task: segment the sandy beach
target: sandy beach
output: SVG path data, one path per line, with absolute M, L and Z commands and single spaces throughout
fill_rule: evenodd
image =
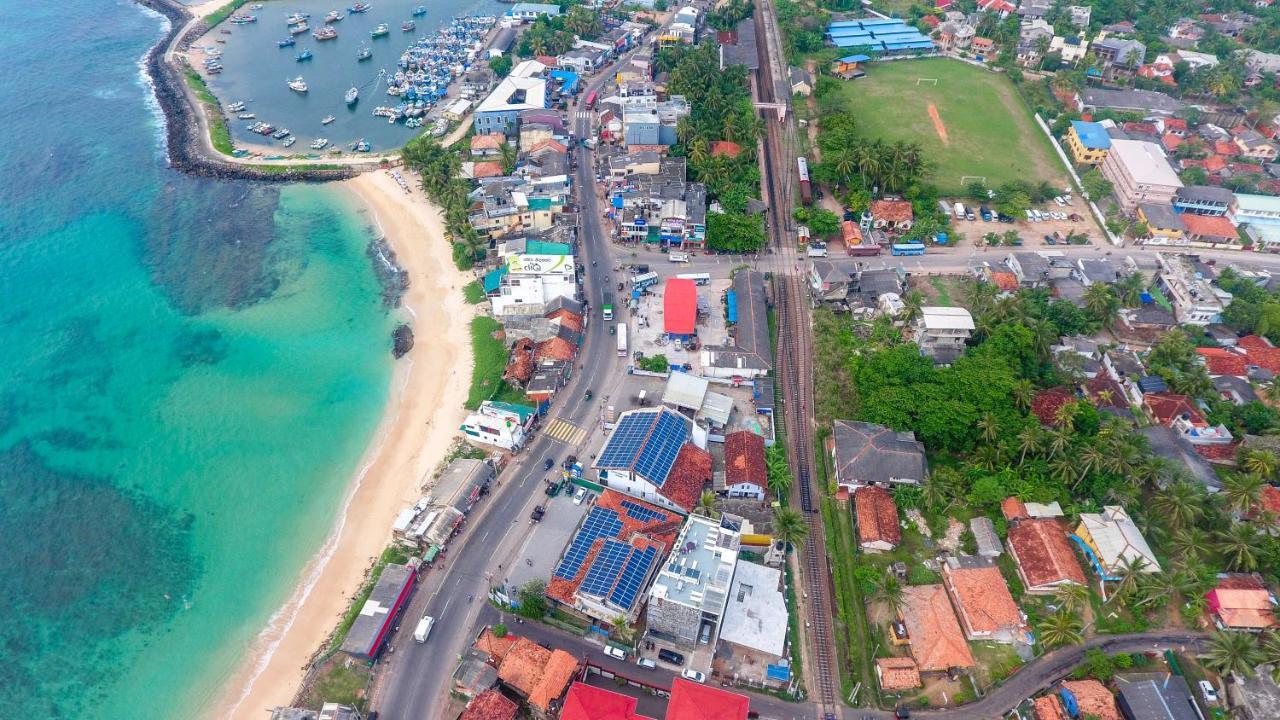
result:
M 390 527 L 398 511 L 419 498 L 419 487 L 445 455 L 462 421 L 472 362 L 468 323 L 475 310 L 465 302 L 461 289 L 472 278 L 454 268 L 440 213 L 407 176 L 414 189 L 406 193 L 386 171 L 377 171 L 341 184 L 356 196 L 391 243 L 399 263 L 410 275 L 410 286 L 402 302 L 415 330 L 416 346 L 396 366 L 386 412 L 330 536 L 300 575 L 294 593 L 257 637 L 207 716 L 260 720 L 273 706 L 289 704 L 300 683 L 307 663 L 338 622 L 372 562 L 391 539 Z

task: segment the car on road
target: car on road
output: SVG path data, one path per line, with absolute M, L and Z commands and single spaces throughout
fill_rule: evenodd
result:
M 612 646 L 606 645 L 603 650 L 604 654 L 613 658 L 624 661 L 627 659 L 627 653 L 622 649 Z
M 554 462 L 552 458 L 548 457 L 544 459 L 544 470 L 550 470 L 554 466 Z
M 894 713 L 894 717 L 900 720 L 908 720 L 910 717 L 910 712 L 908 708 L 902 706 L 895 708 Z
M 1206 680 L 1201 680 L 1198 684 L 1202 696 L 1205 702 L 1210 705 L 1218 703 L 1219 699 L 1216 689 L 1210 681 Z
M 644 658 L 642 657 L 637 659 L 636 664 L 640 667 L 651 670 L 656 668 L 657 666 L 655 661 L 649 658 Z
M 537 504 L 531 513 L 530 517 L 532 522 L 539 522 L 545 516 L 545 507 Z
M 574 505 L 581 505 L 585 499 L 586 495 L 586 488 L 579 488 L 575 494 L 573 501 Z
M 666 649 L 659 649 L 658 654 L 659 660 L 676 665 L 683 665 L 684 661 L 684 657 L 682 654 Z
M 704 683 L 706 678 L 704 674 L 701 672 L 687 668 L 682 670 L 682 677 L 689 680 L 700 683 Z

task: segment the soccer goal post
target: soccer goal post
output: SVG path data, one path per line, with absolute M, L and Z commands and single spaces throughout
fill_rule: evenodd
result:
M 938 82 L 938 78 L 917 78 L 916 86 L 918 86 L 927 84 L 931 85 L 936 86 Z
M 961 176 L 960 181 L 962 186 L 970 184 L 972 182 L 979 182 L 986 186 L 986 176 Z

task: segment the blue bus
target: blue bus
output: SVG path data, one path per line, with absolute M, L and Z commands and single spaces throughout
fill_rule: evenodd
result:
M 913 256 L 925 254 L 925 244 L 918 242 L 909 242 L 907 243 L 897 243 L 891 246 L 891 254 L 894 256 Z

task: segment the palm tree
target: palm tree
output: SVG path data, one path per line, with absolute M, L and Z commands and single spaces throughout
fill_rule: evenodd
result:
M 1233 473 L 1224 478 L 1223 483 L 1222 496 L 1226 503 L 1228 508 L 1239 515 L 1244 515 L 1257 506 L 1261 499 L 1263 490 L 1266 484 L 1259 474 L 1250 473 Z
M 1277 469 L 1278 462 L 1276 454 L 1269 450 L 1255 450 L 1247 452 L 1242 464 L 1245 470 L 1262 478 L 1268 478 L 1273 477 Z
M 1083 608 L 1088 599 L 1089 593 L 1087 586 L 1071 582 L 1058 586 L 1054 593 L 1054 599 L 1063 611 L 1071 613 L 1077 613 Z
M 1198 560 L 1203 558 L 1208 554 L 1210 547 L 1209 537 L 1205 531 L 1195 526 L 1181 527 L 1173 533 L 1172 542 L 1174 548 L 1181 556 L 1190 559 Z
M 780 508 L 775 511 L 773 526 L 773 536 L 782 541 L 789 547 L 802 543 L 809 533 L 809 528 L 804 518 L 800 512 L 789 508 Z
M 904 322 L 910 323 L 916 320 L 920 315 L 922 310 L 924 299 L 922 293 L 918 290 L 912 289 L 902 298 L 904 307 L 903 314 L 903 318 Z
M 1232 524 L 1228 530 L 1218 534 L 1219 540 L 1217 547 L 1224 557 L 1229 567 L 1236 570 L 1251 572 L 1257 568 L 1258 564 L 1259 537 L 1258 532 L 1251 524 L 1237 522 Z
M 1255 673 L 1255 667 L 1263 662 L 1265 657 L 1255 636 L 1248 633 L 1225 631 L 1216 631 L 1207 642 L 1208 647 L 1201 659 L 1205 667 L 1224 676 L 1252 677 Z
M 1099 282 L 1090 284 L 1084 294 L 1085 308 L 1094 319 L 1101 323 L 1104 328 L 1111 329 L 1118 314 L 1120 304 L 1110 286 Z
M 1036 453 L 1040 451 L 1042 440 L 1042 432 L 1034 426 L 1028 426 L 1022 431 L 1017 436 L 1018 449 L 1020 452 L 1019 466 L 1023 465 L 1028 453 Z
M 1041 622 L 1038 626 L 1042 642 L 1048 647 L 1054 647 L 1071 644 L 1080 644 L 1083 640 L 1080 620 L 1073 614 L 1060 610 Z
M 1119 574 L 1115 588 L 1109 602 L 1123 601 L 1132 595 L 1137 589 L 1140 576 L 1148 565 L 1147 561 L 1144 557 L 1138 556 L 1123 560 L 1118 570 Z
M 704 490 L 701 494 L 698 501 L 697 508 L 698 514 L 702 515 L 709 518 L 715 518 L 715 512 L 714 507 L 717 498 L 713 490 Z
M 978 421 L 977 426 L 981 438 L 988 443 L 994 443 L 999 436 L 1000 432 L 999 424 L 994 414 L 989 411 L 985 411 Z
M 1080 475 L 1072 487 L 1074 488 L 1079 485 L 1089 473 L 1100 469 L 1104 464 L 1106 457 L 1099 448 L 1093 445 L 1087 445 L 1079 454 L 1077 458 L 1080 469 Z
M 904 589 L 896 575 L 886 572 L 880 579 L 875 582 L 875 586 L 871 596 L 872 601 L 878 603 L 888 611 L 891 616 L 896 616 L 903 605 L 904 599 Z
M 1031 406 L 1036 393 L 1034 384 L 1030 380 L 1022 379 L 1015 384 L 1013 391 L 1013 398 L 1016 406 L 1023 411 L 1027 411 Z
M 1140 272 L 1134 272 L 1126 275 L 1118 281 L 1115 288 L 1117 296 L 1125 307 L 1138 307 L 1141 303 L 1141 295 L 1146 289 L 1145 279 Z
M 936 472 L 931 475 L 922 488 L 922 499 L 926 507 L 936 510 L 945 509 L 952 496 L 951 488 L 943 478 L 946 477 L 940 472 Z
M 636 638 L 636 630 L 628 624 L 626 616 L 618 615 L 611 620 L 611 634 L 621 643 L 628 646 L 633 646 Z
M 770 489 L 776 498 L 785 497 L 793 483 L 793 480 L 785 453 L 780 446 L 776 445 L 769 448 L 766 454 L 766 465 L 767 481 Z
M 1058 428 L 1049 432 L 1049 441 L 1047 446 L 1051 457 L 1058 458 L 1070 448 L 1073 437 L 1065 428 Z
M 1178 482 L 1171 485 L 1164 491 L 1157 494 L 1152 504 L 1157 511 L 1167 518 L 1174 528 L 1186 527 L 1202 514 L 1203 510 L 1199 494 L 1194 486 L 1186 482 Z
M 1053 423 L 1064 431 L 1070 433 L 1074 428 L 1075 416 L 1077 409 L 1075 402 L 1066 402 L 1055 410 L 1053 418 Z
M 1260 643 L 1260 647 L 1265 663 L 1272 666 L 1271 677 L 1276 684 L 1280 684 L 1280 631 L 1272 630 L 1263 635 Z

